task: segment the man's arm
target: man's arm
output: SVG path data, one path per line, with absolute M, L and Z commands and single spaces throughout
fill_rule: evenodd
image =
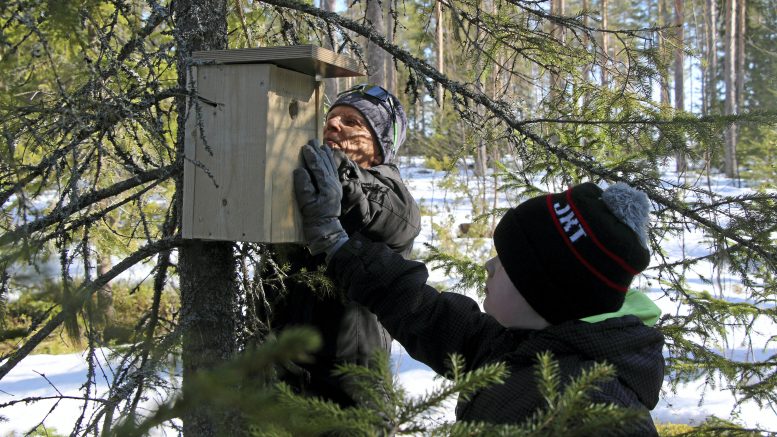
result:
M 334 150 L 335 159 L 338 164 L 338 174 L 343 190 L 341 223 L 349 235 L 359 232 L 373 240 L 384 242 L 393 250 L 406 256 L 410 253 L 414 238 L 420 233 L 420 209 L 402 181 L 398 169 L 393 165 L 381 165 L 368 169 L 363 169 L 348 159 L 342 151 Z

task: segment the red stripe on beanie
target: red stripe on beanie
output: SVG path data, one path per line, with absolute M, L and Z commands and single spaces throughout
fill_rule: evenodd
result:
M 618 291 L 625 293 L 628 287 L 616 283 L 601 273 L 584 258 L 577 250 L 569 239 L 566 233 L 562 228 L 561 224 L 553 208 L 552 201 L 552 195 L 546 195 L 546 202 L 550 215 L 557 230 L 562 237 L 563 240 L 573 254 L 588 270 L 608 286 Z
M 599 240 L 595 235 L 583 216 L 574 203 L 571 194 L 571 188 L 566 193 L 567 200 L 575 213 L 577 218 L 586 232 L 591 238 L 594 243 L 608 256 L 630 274 L 634 276 L 638 275 L 640 272 L 635 269 L 624 260 L 617 255 L 608 250 Z

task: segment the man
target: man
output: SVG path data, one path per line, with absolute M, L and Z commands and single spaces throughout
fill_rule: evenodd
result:
M 340 94 L 328 112 L 323 133 L 325 144 L 333 149 L 343 195 L 339 222 L 348 233 L 360 233 L 374 240 L 383 242 L 395 252 L 407 257 L 412 249 L 413 241 L 420 231 L 420 210 L 401 179 L 398 169 L 391 162 L 405 138 L 407 120 L 403 109 L 397 98 L 381 87 L 361 85 Z M 391 339 L 374 315 L 362 306 L 346 300 L 341 292 L 326 296 L 316 285 L 294 277 L 294 273 L 304 270 L 314 272 L 324 265 L 324 255 L 311 246 L 309 255 L 303 247 L 286 245 L 276 248 L 277 262 L 291 266 L 290 279 L 285 281 L 286 293 L 279 293 L 281 300 L 272 319 L 275 329 L 293 325 L 311 325 L 321 332 L 323 343 L 313 362 L 296 372 L 290 372 L 282 378 L 299 392 L 332 400 L 345 407 L 355 404 L 347 379 L 331 375 L 337 364 L 350 363 L 366 365 L 377 350 L 390 351 Z

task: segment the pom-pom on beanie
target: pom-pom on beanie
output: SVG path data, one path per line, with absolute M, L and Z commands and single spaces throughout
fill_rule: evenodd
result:
M 407 119 L 403 108 L 398 99 L 390 93 L 386 102 L 368 95 L 355 91 L 340 95 L 335 102 L 331 105 L 330 110 L 336 106 L 344 105 L 351 106 L 358 110 L 365 118 L 371 131 L 379 146 L 383 157 L 382 163 L 386 164 L 392 161 L 400 145 L 404 142 L 406 135 Z M 396 121 L 396 144 L 394 140 L 395 130 L 394 123 Z
M 646 194 L 622 183 L 615 184 L 604 190 L 592 183 L 585 183 L 573 187 L 566 191 L 532 198 L 509 210 L 500 221 L 494 232 L 494 244 L 502 265 L 514 285 L 535 311 L 552 324 L 620 310 L 632 279 L 649 265 L 650 255 L 646 243 L 650 204 Z

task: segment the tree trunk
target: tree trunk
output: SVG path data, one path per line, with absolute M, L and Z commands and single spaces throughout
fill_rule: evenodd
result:
M 186 398 L 192 376 L 198 372 L 212 368 L 234 356 L 237 351 L 238 299 L 238 289 L 232 243 L 189 240 L 179 250 L 178 268 L 180 277 L 181 299 L 180 321 L 183 337 L 182 351 L 183 371 L 183 393 Z M 178 0 L 173 3 L 177 45 L 178 87 L 186 87 L 187 67 L 193 50 L 225 49 L 227 41 L 226 0 Z M 238 420 L 228 412 L 207 404 L 201 404 L 182 414 L 184 436 L 238 435 L 243 433 Z M 178 127 L 177 145 L 179 157 L 183 156 L 183 137 L 186 114 L 186 103 L 184 98 L 178 98 L 176 102 L 178 110 Z M 181 210 L 182 176 L 176 182 L 179 195 L 176 207 Z
M 330 79 L 324 79 L 324 84 L 325 94 L 329 104 L 333 104 L 336 99 L 339 92 L 338 84 L 338 80 L 334 78 Z M 326 11 L 335 12 L 336 0 L 321 0 L 321 8 Z M 327 37 L 323 46 L 331 50 L 335 50 L 335 48 L 332 41 Z
M 670 105 L 669 84 L 668 75 L 669 77 L 668 67 L 661 66 L 660 69 L 660 74 L 659 78 L 660 84 L 660 102 L 663 107 L 667 107 Z M 664 25 L 667 21 L 665 16 L 666 14 L 666 9 L 665 0 L 657 0 L 658 20 L 659 25 Z M 664 32 L 662 31 L 658 33 L 658 42 L 661 53 L 663 54 L 666 48 L 665 37 Z
M 602 56 L 603 58 L 601 64 L 601 83 L 602 87 L 606 87 L 609 80 L 607 70 L 608 66 L 609 36 L 606 32 L 602 32 Z M 601 23 L 602 29 L 608 29 L 608 0 L 601 0 Z
M 484 181 L 487 170 L 487 165 L 488 157 L 486 140 L 483 135 L 479 135 L 479 137 L 474 156 L 474 167 L 473 172 L 475 176 L 479 178 L 479 181 Z M 486 62 L 488 62 L 484 53 L 479 52 L 476 62 L 476 69 L 478 76 L 475 86 L 478 93 L 487 95 L 487 89 L 484 83 L 486 73 Z M 483 10 L 488 13 L 492 13 L 494 8 L 493 0 L 483 0 Z M 475 41 L 481 41 L 481 29 L 478 27 L 475 34 Z M 483 109 L 478 107 L 478 115 L 483 119 L 484 113 Z
M 181 307 L 180 322 L 183 329 L 183 391 L 185 397 L 189 391 L 188 383 L 197 372 L 214 368 L 233 357 L 237 351 L 238 317 L 238 288 L 232 243 L 193 240 L 181 247 L 179 257 L 179 270 L 181 282 Z M 182 416 L 184 436 L 241 435 L 245 432 L 234 414 L 206 403 L 192 408 Z
M 387 53 L 381 48 L 370 41 L 368 41 L 366 45 L 368 69 L 368 79 L 370 83 L 386 87 L 386 63 Z M 367 18 L 375 32 L 384 35 L 386 35 L 383 15 L 383 11 L 381 4 L 378 0 L 367 0 Z
M 589 83 L 589 80 L 591 72 L 591 67 L 587 62 L 583 69 L 582 74 L 582 78 L 585 83 Z M 582 43 L 583 43 L 585 52 L 589 52 L 591 48 L 591 41 L 588 33 L 584 33 Z M 590 103 L 590 93 L 586 91 L 583 96 L 582 101 L 582 108 L 588 108 Z M 589 0 L 583 0 L 582 4 L 582 8 L 584 11 L 588 11 L 590 6 L 589 4 Z M 589 25 L 589 18 L 587 14 L 583 18 L 583 26 L 587 28 Z
M 556 101 L 561 96 L 561 78 L 558 73 L 552 71 L 550 75 L 550 100 L 554 106 Z M 553 23 L 551 29 L 551 34 L 554 40 L 558 41 L 559 44 L 564 45 L 565 41 L 565 37 L 564 28 L 560 25 Z M 563 16 L 565 11 L 565 0 L 551 0 L 550 8 L 551 6 L 550 14 L 556 16 Z
M 674 23 L 676 34 L 676 47 L 674 55 L 674 93 L 675 109 L 678 111 L 684 111 L 684 58 L 683 54 L 684 36 L 683 26 L 684 22 L 684 9 L 683 0 L 675 0 L 674 5 L 675 19 Z M 683 144 L 683 149 L 677 152 L 676 159 L 676 171 L 679 173 L 686 171 L 687 167 L 687 162 Z
M 394 63 L 392 58 L 386 51 L 385 54 L 385 62 L 384 60 L 386 76 L 386 88 L 394 94 L 396 95 L 397 93 L 396 73 Z M 387 8 L 386 23 L 386 35 L 388 40 L 393 43 L 394 41 L 394 12 L 390 3 L 388 3 L 389 7 Z
M 736 39 L 735 35 L 736 27 L 736 0 L 725 0 L 725 7 L 724 71 L 725 94 L 724 109 L 724 115 L 732 115 L 735 113 L 736 94 L 735 64 L 736 54 Z M 737 163 L 736 160 L 736 125 L 732 124 L 726 131 L 725 136 L 724 165 L 726 176 L 732 178 L 736 176 Z
M 705 77 L 705 88 L 706 92 L 703 98 L 703 115 L 711 114 L 716 101 L 718 60 L 717 53 L 717 17 L 718 13 L 717 8 L 717 0 L 706 0 L 706 7 L 705 22 L 707 41 L 707 65 Z
M 740 113 L 744 111 L 744 90 L 745 68 L 745 61 L 746 57 L 745 48 L 746 22 L 746 0 L 736 0 L 737 6 L 736 12 L 737 22 L 735 36 L 736 34 L 736 65 L 735 70 L 736 102 L 736 113 Z
M 437 59 L 437 69 L 440 74 L 444 74 L 444 54 L 443 31 L 442 0 L 438 0 L 435 5 L 436 33 Z M 437 102 L 439 106 L 439 112 L 442 117 L 444 106 L 444 93 L 442 84 L 437 83 Z

